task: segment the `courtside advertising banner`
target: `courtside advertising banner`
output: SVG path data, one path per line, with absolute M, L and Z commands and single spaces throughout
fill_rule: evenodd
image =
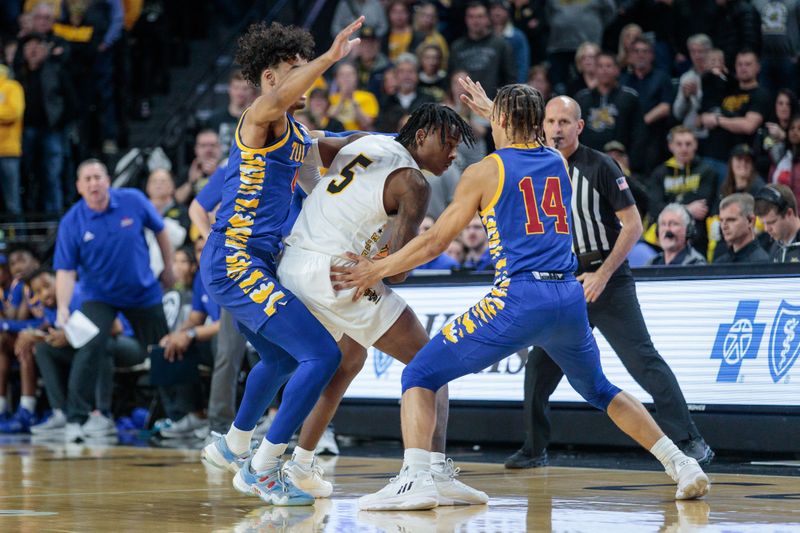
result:
M 700 408 L 707 405 L 762 406 L 800 406 L 800 277 L 772 277 L 759 279 L 717 279 L 637 281 L 637 291 L 645 320 L 655 346 L 675 373 L 688 403 Z M 412 286 L 395 288 L 415 312 L 430 334 L 435 334 L 447 323 L 480 300 L 490 290 L 488 285 L 451 285 L 447 286 Z M 508 357 L 479 373 L 465 376 L 450 384 L 450 398 L 456 400 L 523 401 L 524 364 L 527 349 Z M 404 365 L 371 347 L 365 367 L 349 388 L 346 398 L 397 399 L 401 395 L 400 379 Z M 630 377 L 600 332 L 595 330 L 605 373 L 613 383 L 648 403 L 652 400 Z M 550 400 L 555 402 L 578 402 L 583 401 L 564 379 Z

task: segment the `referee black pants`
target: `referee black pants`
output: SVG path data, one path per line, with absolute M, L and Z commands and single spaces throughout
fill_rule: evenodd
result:
M 598 300 L 588 305 L 588 316 L 590 323 L 602 333 L 631 376 L 653 399 L 656 409 L 656 418 L 662 430 L 675 442 L 700 436 L 690 415 L 682 392 L 675 376 L 653 345 L 641 312 L 631 271 L 626 261 L 612 276 Z M 532 456 L 537 456 L 548 446 L 551 433 L 549 417 L 549 399 L 563 377 L 563 372 L 542 348 L 536 347 L 529 354 L 525 374 L 524 413 L 526 429 L 526 437 L 523 449 Z

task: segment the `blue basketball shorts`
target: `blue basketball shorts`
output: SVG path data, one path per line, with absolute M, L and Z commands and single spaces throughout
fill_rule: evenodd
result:
M 474 306 L 448 324 L 422 349 L 405 369 L 402 376 L 403 392 L 413 387 L 420 387 L 435 391 L 445 384 L 466 374 L 479 372 L 519 350 L 532 346 L 541 346 L 560 367 L 575 390 L 589 403 L 598 409 L 605 410 L 620 390 L 608 381 L 602 370 L 599 351 L 588 321 L 585 299 L 582 287 L 571 274 L 563 280 L 544 281 L 534 279 L 530 273 L 516 275 L 494 286 L 490 292 Z

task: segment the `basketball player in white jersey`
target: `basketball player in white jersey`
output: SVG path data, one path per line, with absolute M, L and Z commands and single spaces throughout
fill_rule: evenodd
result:
M 330 266 L 349 263 L 340 255 L 342 250 L 350 250 L 370 258 L 378 252 L 391 216 L 396 216 L 391 225 L 388 252 L 395 252 L 415 236 L 426 213 L 430 190 L 421 168 L 437 175 L 445 171 L 455 158 L 457 145 L 462 140 L 471 144 L 474 140 L 471 128 L 452 110 L 442 105 L 426 104 L 413 113 L 396 139 L 378 134 L 362 137 L 339 150 L 328 171 L 306 200 L 286 243 L 277 278 L 297 296 L 339 343 L 343 356 L 341 365 L 303 425 L 298 446 L 283 469 L 294 484 L 315 497 L 328 497 L 332 491 L 332 484 L 322 478 L 322 469 L 315 463 L 313 450 L 333 416 L 347 388 L 364 364 L 367 348 L 373 346 L 405 364 L 428 342 L 427 333 L 413 312 L 397 294 L 381 283 L 355 303 L 351 291 L 333 291 L 330 280 Z M 432 459 L 441 505 L 485 503 L 487 496 L 455 480 L 456 471 L 444 454 L 448 392 L 442 387 L 437 396 L 439 420 Z M 387 280 L 398 283 L 406 278 L 404 273 Z

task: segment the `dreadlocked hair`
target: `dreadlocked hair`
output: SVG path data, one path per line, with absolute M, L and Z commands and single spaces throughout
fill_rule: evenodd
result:
M 260 85 L 261 75 L 264 70 L 285 61 L 293 60 L 299 57 L 306 60 L 312 60 L 315 41 L 309 32 L 295 26 L 285 26 L 273 21 L 269 26 L 263 21 L 250 26 L 246 32 L 238 39 L 238 48 L 235 60 L 241 67 L 242 74 L 245 79 L 256 86 Z
M 543 97 L 537 89 L 524 84 L 512 84 L 500 88 L 495 98 L 492 113 L 492 119 L 499 122 L 501 115 L 506 118 L 505 132 L 508 138 L 513 142 L 537 143 L 541 145 L 545 144 L 543 124 L 545 105 Z
M 421 129 L 428 133 L 435 129 L 439 129 L 441 144 L 445 145 L 448 134 L 456 135 L 471 148 L 475 141 L 474 133 L 470 125 L 464 121 L 460 115 L 452 109 L 443 105 L 431 103 L 424 103 L 413 112 L 398 134 L 396 141 L 408 149 L 416 145 L 416 132 Z

